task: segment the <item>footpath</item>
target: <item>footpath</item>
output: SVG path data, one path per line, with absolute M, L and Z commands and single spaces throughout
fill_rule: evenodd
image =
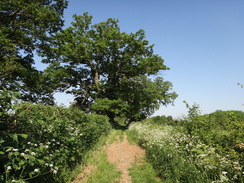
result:
M 108 138 L 107 141 L 103 147 L 95 153 L 93 158 L 97 159 L 93 163 L 87 164 L 84 169 L 71 183 L 85 183 L 90 182 L 99 183 L 106 182 L 106 183 L 110 182 L 115 183 L 113 182 L 124 183 L 132 183 L 132 179 L 129 172 L 131 168 L 133 163 L 136 164 L 140 164 L 143 160 L 145 156 L 145 150 L 136 144 L 128 141 L 125 131 L 118 135 L 115 130 Z M 118 177 L 113 180 L 106 180 L 108 175 L 99 175 L 100 179 L 96 180 L 91 177 L 95 176 L 99 168 L 98 167 L 99 161 L 103 161 L 100 159 L 102 158 L 101 154 L 104 154 L 105 159 L 106 163 L 103 164 L 110 163 L 101 168 L 105 171 L 100 174 L 109 174 L 113 172 L 113 166 L 116 170 L 115 171 L 119 172 Z M 105 170 L 109 168 L 111 170 Z

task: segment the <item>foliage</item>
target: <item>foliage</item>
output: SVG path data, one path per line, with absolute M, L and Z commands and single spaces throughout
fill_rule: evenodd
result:
M 164 60 L 159 56 L 153 53 L 153 45 L 149 45 L 149 42 L 145 38 L 145 33 L 142 29 L 134 33 L 128 34 L 120 31 L 117 20 L 113 19 L 108 19 L 107 21 L 92 25 L 91 24 L 92 17 L 86 13 L 82 16 L 73 15 L 73 19 L 72 26 L 55 35 L 56 44 L 51 51 L 47 58 L 42 62 L 50 63 L 50 67 L 46 70 L 46 74 L 52 77 L 52 82 L 56 84 L 60 91 L 65 91 L 74 95 L 76 103 L 81 109 L 90 112 L 92 107 L 98 113 L 108 112 L 109 117 L 112 119 L 117 116 L 123 115 L 130 120 L 137 120 L 142 119 L 153 113 L 161 104 L 166 105 L 172 103 L 177 96 L 175 92 L 169 92 L 172 88 L 172 84 L 159 77 L 153 80 L 148 76 L 153 76 L 159 73 L 160 71 L 169 69 L 164 64 Z M 90 105 L 97 102 L 94 106 Z
M 191 108 L 188 104 L 189 113 L 188 118 L 180 121 L 179 124 L 181 126 L 191 135 L 195 135 L 199 136 L 204 143 L 209 144 L 216 144 L 221 146 L 226 149 L 233 148 L 237 144 L 244 142 L 244 133 L 243 135 L 244 127 L 244 112 L 240 111 L 223 111 L 219 110 L 213 113 L 204 115 L 200 115 L 199 112 L 200 110 L 198 105 L 194 104 Z
M 98 141 L 101 135 L 105 135 L 110 131 L 110 126 L 107 118 L 103 116 L 86 114 L 78 109 L 73 108 L 71 109 L 54 106 L 56 107 L 30 104 L 26 103 L 22 103 L 15 106 L 14 114 L 12 114 L 14 121 L 13 126 L 8 128 L 1 133 L 0 140 L 0 155 L 1 165 L 4 170 L 1 170 L 4 176 L 0 178 L 6 182 L 16 181 L 41 182 L 66 182 L 70 179 L 68 171 L 69 173 L 77 165 L 83 162 L 85 155 Z
M 199 137 L 180 132 L 177 127 L 165 125 L 160 125 L 153 123 L 151 119 L 148 120 L 142 123 L 135 123 L 131 125 L 129 129 L 131 133 L 141 146 L 147 149 L 147 157 L 159 174 L 162 178 L 164 182 L 243 182 L 243 171 L 240 157 L 237 155 L 239 154 L 232 149 L 227 152 L 223 152 L 220 147 L 204 144 Z
M 48 78 L 43 77 L 43 72 L 39 71 L 34 68 L 34 56 L 35 52 L 42 54 L 48 51 L 48 48 L 51 43 L 50 36 L 60 30 L 64 23 L 62 18 L 64 9 L 67 7 L 67 0 L 34 0 L 36 1 L 28 0 L 14 0 L 16 1 L 8 0 L 0 1 L 0 90 L 4 90 L 4 89 L 21 93 L 21 99 L 36 102 L 53 104 L 52 89 L 48 84 Z

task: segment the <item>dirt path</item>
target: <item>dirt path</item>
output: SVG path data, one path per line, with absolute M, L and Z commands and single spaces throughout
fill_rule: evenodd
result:
M 142 148 L 135 144 L 132 145 L 128 142 L 126 134 L 124 134 L 124 140 L 121 142 L 115 142 L 107 147 L 106 152 L 107 154 L 107 158 L 110 163 L 112 163 L 116 164 L 117 167 L 122 173 L 120 181 L 120 183 L 132 183 L 131 178 L 129 175 L 129 170 L 127 169 L 131 168 L 131 163 L 135 161 L 135 159 L 140 159 L 144 157 L 145 155 L 145 150 L 142 149 Z
M 121 171 L 120 183 L 132 183 L 131 177 L 129 175 L 129 168 L 131 168 L 131 163 L 138 159 L 145 157 L 145 150 L 144 150 L 140 147 L 138 145 L 134 144 L 133 145 L 128 142 L 126 134 L 124 132 L 124 137 L 122 141 L 120 139 L 120 135 L 116 136 L 117 141 L 114 142 L 106 147 L 105 152 L 106 150 L 107 158 L 108 162 L 115 164 L 118 170 Z M 87 179 L 92 172 L 96 171 L 96 167 L 93 166 L 95 165 L 87 165 L 84 170 L 72 183 L 84 183 L 88 180 Z

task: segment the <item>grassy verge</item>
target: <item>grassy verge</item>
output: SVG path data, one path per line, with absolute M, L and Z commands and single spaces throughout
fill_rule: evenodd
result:
M 133 183 L 157 183 L 161 182 L 159 178 L 156 177 L 156 173 L 151 164 L 150 164 L 144 160 L 140 160 L 140 162 L 138 162 L 132 163 L 132 168 L 129 169 L 130 174 Z
M 96 170 L 94 173 L 92 173 L 88 179 L 87 183 L 115 183 L 119 182 L 119 177 L 120 179 L 121 172 L 117 171 L 115 165 L 110 163 L 107 161 L 107 157 L 105 152 L 101 152 L 99 155 L 98 159 L 97 163 L 98 162 Z
M 90 175 L 86 175 L 85 182 L 90 183 L 110 183 L 108 182 L 114 183 L 119 182 L 120 174 L 121 174 L 118 170 L 117 172 L 115 165 L 108 162 L 106 154 L 104 150 L 106 147 L 104 146 L 111 144 L 116 141 L 122 141 L 123 131 L 121 130 L 112 130 L 108 136 L 102 136 L 99 141 L 97 145 L 91 150 L 87 153 L 85 158 L 86 160 L 86 164 L 94 168 L 92 170 Z M 85 168 L 84 165 L 81 165 L 76 167 L 76 168 L 71 176 L 72 177 L 80 177 L 77 175 L 81 173 L 80 172 L 84 171 Z M 119 139 L 115 137 L 119 135 Z M 76 180 L 73 182 L 77 182 Z
M 102 135 L 104 136 L 101 136 L 97 144 L 90 150 L 85 154 L 84 155 L 84 160 L 85 162 L 83 164 L 76 166 L 72 172 L 71 172 L 70 176 L 70 180 L 67 182 L 72 182 L 71 180 L 75 179 L 80 173 L 80 172 L 84 171 L 85 165 L 86 164 L 96 164 L 96 160 L 97 161 L 95 157 L 99 156 L 98 155 L 102 150 L 102 148 L 106 142 L 106 141 L 108 137 L 107 135 Z

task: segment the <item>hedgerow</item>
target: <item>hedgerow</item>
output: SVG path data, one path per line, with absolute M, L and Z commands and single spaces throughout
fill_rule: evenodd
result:
M 147 150 L 147 158 L 149 161 L 157 171 L 163 182 L 199 182 L 204 183 L 231 182 L 240 183 L 244 182 L 243 176 L 244 172 L 243 151 L 244 147 L 243 142 L 244 138 L 243 133 L 243 113 L 236 111 L 218 111 L 209 115 L 200 115 L 197 113 L 198 109 L 193 106 L 190 110 L 188 117 L 182 120 L 172 121 L 171 119 L 167 121 L 166 117 L 158 117 L 145 120 L 141 123 L 134 123 L 129 128 L 130 134 L 136 139 L 139 144 Z
M 0 180 L 7 182 L 66 182 L 70 180 L 69 173 L 78 165 L 84 162 L 86 153 L 96 144 L 101 136 L 109 133 L 110 125 L 108 118 L 104 116 L 92 114 L 87 114 L 75 108 L 68 108 L 57 106 L 46 106 L 38 104 L 21 103 L 15 105 L 12 109 L 5 113 L 5 121 L 1 121 L 4 127 L 0 135 L 0 149 L 1 175 Z

